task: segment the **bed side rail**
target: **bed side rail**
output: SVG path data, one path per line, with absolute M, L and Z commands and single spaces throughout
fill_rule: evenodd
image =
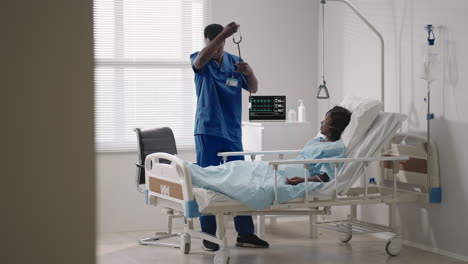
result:
M 278 178 L 277 176 L 278 172 L 278 168 L 280 165 L 293 164 L 302 164 L 304 167 L 304 176 L 305 182 L 304 186 L 305 190 L 305 201 L 309 201 L 308 182 L 309 172 L 309 168 L 310 164 L 328 163 L 332 163 L 334 165 L 335 173 L 334 185 L 335 189 L 335 194 L 334 199 L 337 200 L 339 195 L 338 184 L 340 177 L 339 173 L 340 164 L 348 162 L 362 162 L 367 167 L 368 163 L 373 162 L 390 162 L 393 164 L 394 178 L 398 172 L 400 162 L 409 160 L 409 156 L 402 155 L 400 156 L 390 156 L 376 157 L 354 158 L 342 158 L 320 159 L 291 160 L 278 160 L 270 161 L 269 164 L 272 165 L 275 172 L 274 179 L 274 185 L 275 197 L 274 206 L 279 204 L 278 200 L 277 183 Z M 367 181 L 365 178 L 364 185 L 365 192 L 364 195 L 364 199 L 367 199 L 368 189 Z M 393 198 L 396 198 L 397 192 L 396 180 L 395 179 L 393 189 Z
M 301 150 L 303 149 L 300 149 L 296 150 L 283 150 L 263 151 L 249 151 L 229 152 L 220 152 L 219 151 L 218 156 L 222 157 L 224 164 L 227 160 L 227 157 L 232 156 L 250 156 L 252 160 L 255 160 L 256 156 L 259 155 L 278 155 L 278 159 L 283 159 L 285 154 L 298 154 L 303 151 Z
M 436 203 L 441 203 L 441 189 L 437 145 L 433 142 L 428 145 L 426 137 L 413 134 L 406 134 L 396 134 L 389 146 L 389 148 L 386 152 L 392 155 L 407 155 L 411 158 L 406 162 L 400 163 L 397 177 L 399 188 L 404 188 L 410 190 L 419 190 L 423 192 L 429 193 L 429 202 Z M 384 184 L 392 184 L 393 178 L 391 174 L 387 170 L 384 175 Z M 384 162 L 384 168 L 389 169 L 390 168 L 390 164 Z
M 404 161 L 409 159 L 409 156 L 403 155 L 401 156 L 390 156 L 376 157 L 354 158 L 341 158 L 323 159 L 319 159 L 289 160 L 277 160 L 271 161 L 268 163 L 272 165 L 291 164 L 305 164 L 310 165 L 308 164 L 330 163 L 355 162 L 362 162 L 385 161 Z

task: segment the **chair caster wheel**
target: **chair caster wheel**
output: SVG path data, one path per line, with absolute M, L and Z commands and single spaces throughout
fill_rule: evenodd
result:
M 402 246 L 402 239 L 401 237 L 397 237 L 395 236 L 388 240 L 385 249 L 388 255 L 392 256 L 396 256 L 400 253 Z
M 345 243 L 349 242 L 352 238 L 352 233 L 348 233 L 340 232 L 340 233 L 338 237 L 341 242 Z
M 181 234 L 180 239 L 180 248 L 183 254 L 188 254 L 190 252 L 191 246 L 191 239 L 189 234 Z

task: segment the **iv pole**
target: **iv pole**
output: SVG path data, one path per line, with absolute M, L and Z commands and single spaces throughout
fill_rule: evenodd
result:
M 359 18 L 378 36 L 381 46 L 381 99 L 383 106 L 383 110 L 385 110 L 385 96 L 384 71 L 385 67 L 384 62 L 384 42 L 383 37 L 371 23 L 356 9 L 356 7 L 347 0 L 321 0 L 321 2 L 320 3 L 324 5 L 327 1 L 331 1 L 342 2 L 352 9 Z

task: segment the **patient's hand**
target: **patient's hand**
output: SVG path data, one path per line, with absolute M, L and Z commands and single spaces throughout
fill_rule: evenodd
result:
M 296 185 L 305 181 L 304 178 L 300 177 L 295 177 L 291 178 L 286 178 L 286 184 L 295 185 Z

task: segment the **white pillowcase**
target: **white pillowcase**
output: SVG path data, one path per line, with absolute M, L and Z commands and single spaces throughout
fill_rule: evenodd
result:
M 343 132 L 341 137 L 346 147 L 347 153 L 348 153 L 361 141 L 368 130 L 382 109 L 383 104 L 379 101 L 374 99 L 357 97 L 355 96 L 348 96 L 343 99 L 343 101 L 338 105 L 346 108 L 352 113 L 350 122 Z

